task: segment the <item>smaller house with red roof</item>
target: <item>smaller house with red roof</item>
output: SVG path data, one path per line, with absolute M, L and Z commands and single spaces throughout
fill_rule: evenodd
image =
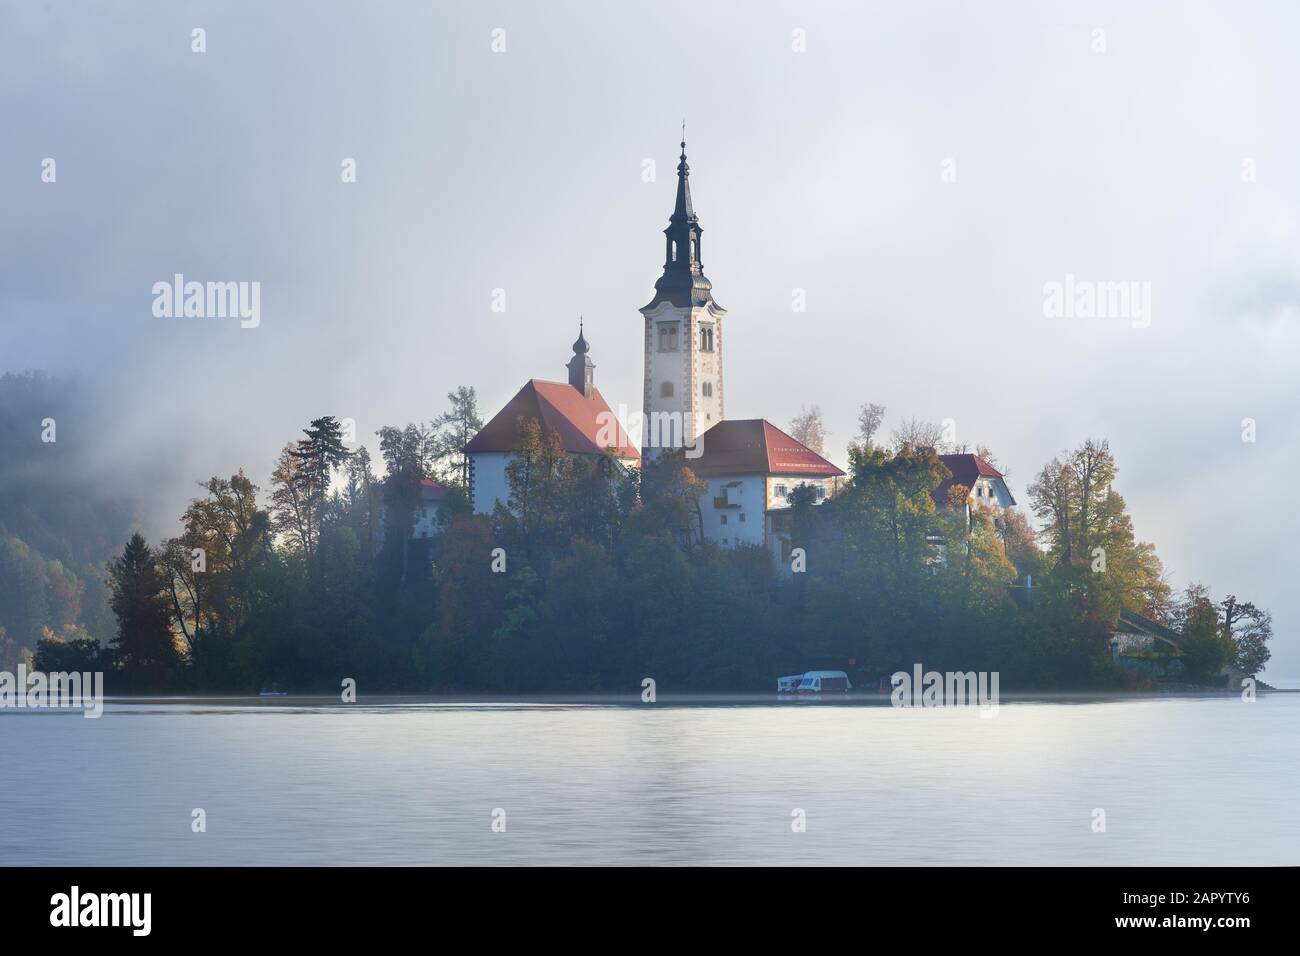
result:
M 798 486 L 810 486 L 818 503 L 833 494 L 835 480 L 845 474 L 841 469 L 764 419 L 719 421 L 699 438 L 693 452 L 687 452 L 685 463 L 696 476 L 708 483 L 708 491 L 701 500 L 702 536 L 726 548 L 750 543 L 768 548 L 781 561 L 788 549 L 788 535 L 783 518 L 790 511 L 789 496 Z
M 580 327 L 580 336 L 573 346 L 574 355 L 568 363 L 568 381 L 564 383 L 530 379 L 465 447 L 470 465 L 470 499 L 474 513 L 492 513 L 498 501 L 506 504 L 510 497 L 506 468 L 520 444 L 519 419 L 537 421 L 544 429 L 556 432 L 566 455 L 610 456 L 625 468 L 640 466 L 640 454 L 619 421 L 594 385 L 594 365 L 589 354 L 589 346 Z
M 941 482 L 931 494 L 938 509 L 954 507 L 953 490 L 959 486 L 966 489 L 966 497 L 960 506 L 964 512 L 967 527 L 970 527 L 972 506 L 993 511 L 993 522 L 999 536 L 1005 532 L 1005 523 L 999 512 L 1016 504 L 1003 475 L 979 455 L 965 453 L 938 456 L 951 473 L 950 477 Z M 937 530 L 930 536 L 931 543 L 940 544 L 941 536 Z
M 967 488 L 966 508 L 973 504 L 980 507 L 1000 509 L 1015 506 L 1016 502 L 1009 489 L 1001 472 L 988 463 L 984 458 L 974 454 L 950 454 L 938 456 L 951 473 L 951 477 L 943 481 L 931 495 L 939 508 L 949 506 L 952 489 L 959 485 Z

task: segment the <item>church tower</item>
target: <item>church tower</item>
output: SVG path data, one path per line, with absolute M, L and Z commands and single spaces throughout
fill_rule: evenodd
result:
M 583 333 L 582 321 L 580 317 L 580 333 L 572 348 L 574 354 L 567 364 L 569 384 L 583 394 L 585 398 L 592 399 L 594 390 L 594 363 L 589 355 L 589 346 Z
M 701 228 L 692 203 L 684 137 L 678 169 L 676 204 L 665 231 L 665 260 L 662 276 L 656 281 L 654 298 L 640 310 L 645 322 L 643 458 L 677 447 L 693 444 L 696 437 L 723 420 L 722 320 L 726 312 L 712 298 L 711 283 L 702 272 Z

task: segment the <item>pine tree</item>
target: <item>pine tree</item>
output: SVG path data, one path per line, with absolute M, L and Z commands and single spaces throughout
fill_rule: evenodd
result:
M 306 437 L 286 447 L 277 462 L 272 478 L 275 524 L 277 532 L 287 533 L 304 556 L 309 558 L 313 555 L 329 505 L 329 490 L 334 470 L 346 464 L 352 454 L 343 446 L 340 422 L 331 415 L 313 420 L 303 432 Z
M 137 531 L 128 541 L 121 556 L 110 567 L 111 606 L 118 623 L 117 633 L 112 643 L 115 658 L 130 684 L 137 689 L 162 689 L 175 681 L 181 662 L 176 647 L 168 606 L 166 579 L 145 539 Z
M 351 455 L 343 445 L 340 422 L 331 415 L 313 420 L 305 431 L 306 440 L 299 440 L 293 454 L 314 476 L 318 510 L 327 494 L 333 471 L 344 464 Z
M 437 434 L 435 440 L 435 455 L 440 464 L 447 463 L 459 484 L 467 490 L 469 483 L 469 458 L 464 451 L 465 447 L 484 425 L 477 406 L 476 390 L 472 387 L 461 386 L 446 395 L 452 407 L 431 423 Z

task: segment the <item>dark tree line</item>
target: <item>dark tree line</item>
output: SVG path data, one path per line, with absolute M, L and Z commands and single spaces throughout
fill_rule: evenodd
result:
M 626 473 L 611 458 L 566 456 L 555 434 L 521 419 L 519 452 L 507 469 L 510 500 L 489 516 L 469 513 L 463 441 L 481 426 L 472 388 L 449 394 L 451 410 L 427 425 L 386 426 L 377 433 L 384 477 L 377 476 L 366 448 L 347 449 L 335 418 L 316 418 L 275 462 L 268 496 L 242 472 L 207 481 L 182 517 L 180 534 L 153 549 L 133 535 L 109 575 L 117 636 L 107 648 L 54 638 L 41 643 L 40 661 L 72 666 L 89 654 L 113 672 L 119 690 L 255 691 L 262 688 L 335 693 L 349 676 L 368 692 L 633 693 L 648 676 L 664 691 L 768 691 L 777 675 L 817 668 L 848 669 L 860 684 L 921 662 L 927 669 L 1000 671 L 1004 690 L 1115 688 L 1133 680 L 1110 661 L 1110 635 L 1122 607 L 1186 629 L 1191 664 L 1208 677 L 1229 662 L 1255 671 L 1267 660 L 1268 614 L 1233 597 L 1214 605 L 1203 591 L 1172 599 L 1153 548 L 1135 540 L 1122 498 L 1112 489 L 1116 468 L 1104 442 L 1088 442 L 1042 469 L 1029 491 L 1041 535 L 1017 512 L 963 507 L 968 489 L 954 488 L 951 507 L 936 507 L 931 492 L 950 475 L 934 449 L 903 436 L 889 450 L 866 439 L 850 447 L 851 477 L 837 495 L 818 505 L 808 489 L 795 489 L 789 513 L 790 544 L 800 549 L 800 571 L 774 574 L 773 556 L 760 547 L 718 548 L 699 534 L 704 483 L 673 455 Z M 449 488 L 430 539 L 413 535 L 426 477 Z

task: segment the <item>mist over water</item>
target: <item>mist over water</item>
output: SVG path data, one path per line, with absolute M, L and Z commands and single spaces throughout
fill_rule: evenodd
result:
M 7 864 L 108 865 L 219 864 L 1083 864 L 1292 864 L 1300 853 L 1300 773 L 1296 764 L 1300 694 L 1277 694 L 1256 700 L 1171 698 L 1089 703 L 1003 703 L 994 719 L 970 709 L 899 710 L 888 706 L 830 706 L 815 703 L 738 706 L 449 704 L 352 705 L 326 707 L 111 703 L 100 721 L 62 713 L 0 713 L 7 766 L 33 769 L 0 790 L 0 852 Z M 206 812 L 207 832 L 190 832 L 195 807 Z M 492 832 L 493 811 L 505 810 L 506 831 Z M 807 832 L 792 832 L 794 810 L 804 811 Z M 1092 831 L 1096 809 L 1105 811 L 1106 833 Z

